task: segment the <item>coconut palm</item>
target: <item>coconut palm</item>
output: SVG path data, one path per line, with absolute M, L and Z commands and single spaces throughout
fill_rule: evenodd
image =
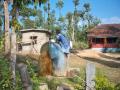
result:
M 54 30 L 54 26 L 56 19 L 55 14 L 55 10 L 52 10 L 50 13 L 50 22 L 51 24 L 50 29 L 53 30 Z
M 85 12 L 89 12 L 90 10 L 90 4 L 89 3 L 85 3 L 83 6 L 85 10 Z
M 79 0 L 73 0 L 74 6 L 74 18 L 75 30 L 77 27 L 76 28 L 77 23 L 77 18 L 78 12 L 77 7 L 79 4 Z
M 68 20 L 69 25 L 71 25 L 72 19 L 72 15 L 74 15 L 70 12 L 68 12 L 66 16 L 66 17 Z
M 63 1 L 64 0 L 58 0 L 57 4 L 56 2 L 56 7 L 59 8 L 59 19 L 62 15 L 61 13 L 61 9 L 62 9 L 64 4 Z
M 68 12 L 66 16 L 66 18 L 68 22 L 68 27 L 67 25 L 68 29 L 68 35 L 72 40 L 71 36 L 72 38 L 72 19 L 73 13 L 69 12 Z
M 90 8 L 90 4 L 89 3 L 86 3 L 83 5 L 84 9 L 84 13 L 85 11 L 84 16 L 83 18 L 85 18 L 83 19 L 87 21 L 87 25 L 89 30 L 90 28 L 90 22 L 93 17 L 93 16 L 89 14 Z
M 73 0 L 75 10 L 76 10 L 78 5 L 79 5 L 79 0 Z
M 48 16 L 47 20 L 48 24 L 48 31 L 50 28 L 49 29 L 50 25 L 50 0 L 47 0 L 48 6 Z
M 79 4 L 79 0 L 73 0 L 74 7 L 74 11 L 73 22 L 73 28 L 74 26 L 73 31 L 72 39 L 75 43 L 75 36 L 74 33 L 75 35 L 75 30 L 77 30 L 77 22 L 78 24 L 77 18 L 77 14 L 78 10 L 77 12 L 77 7 Z
M 45 27 L 45 22 L 46 16 L 45 15 L 47 12 L 47 7 L 45 3 L 43 7 L 44 13 L 44 29 Z

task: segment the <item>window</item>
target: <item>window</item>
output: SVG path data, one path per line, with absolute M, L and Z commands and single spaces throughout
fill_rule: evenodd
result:
M 21 43 L 16 44 L 18 45 L 18 51 L 22 51 L 22 47 Z
M 32 39 L 32 44 L 37 44 L 37 36 L 30 36 L 31 41 Z
M 116 43 L 117 39 L 117 37 L 110 37 L 112 38 L 107 38 L 107 43 Z
M 102 38 L 94 38 L 93 37 L 92 42 L 98 44 L 103 44 L 104 43 L 104 39 Z

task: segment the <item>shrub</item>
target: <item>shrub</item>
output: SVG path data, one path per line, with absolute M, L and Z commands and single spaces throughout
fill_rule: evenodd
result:
M 10 67 L 8 60 L 3 57 L 3 55 L 0 55 L 0 90 L 13 90 L 13 87 L 11 75 L 11 70 L 9 69 Z M 37 76 L 37 73 L 35 73 L 36 69 L 36 66 L 32 63 L 33 62 L 29 60 L 29 62 L 27 61 L 28 71 L 33 84 L 33 90 L 38 90 L 38 86 L 39 86 L 42 79 Z M 22 90 L 22 84 L 19 73 L 16 68 L 16 90 Z M 26 58 L 27 59 L 28 61 L 28 58 Z
M 11 77 L 11 73 L 9 69 L 9 65 L 8 60 L 4 58 L 1 56 L 0 57 L 0 88 L 4 90 L 8 90 L 6 89 L 12 90 L 13 89 L 12 86 Z
M 115 90 L 120 90 L 120 83 L 119 83 L 115 86 Z
M 62 84 L 61 83 L 61 80 L 59 80 L 54 78 L 50 80 L 46 80 L 46 84 L 47 83 L 50 90 L 56 90 L 58 85 Z
M 87 43 L 83 42 L 76 42 L 74 43 L 73 44 L 73 48 L 78 49 L 84 49 L 88 48 L 88 47 Z
M 116 90 L 114 88 L 114 84 L 109 81 L 105 76 L 98 76 L 97 78 L 96 76 L 95 84 L 96 82 L 96 87 L 95 85 L 96 90 Z
M 38 74 L 38 67 L 35 63 L 34 65 L 33 62 L 29 57 L 26 57 L 27 67 L 28 65 L 28 71 L 33 85 L 33 90 L 38 90 L 40 84 L 42 80 L 43 79 L 39 77 Z

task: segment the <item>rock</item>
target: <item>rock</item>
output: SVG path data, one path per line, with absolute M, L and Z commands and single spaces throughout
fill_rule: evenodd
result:
M 57 87 L 57 90 L 74 90 L 74 89 L 71 85 L 67 84 L 61 84 L 61 85 Z
M 69 68 L 67 72 L 67 75 L 65 76 L 69 77 L 73 77 L 77 75 L 79 75 L 80 71 L 80 69 L 78 68 Z
M 39 90 L 48 90 L 48 85 L 45 83 L 41 83 L 39 87 Z

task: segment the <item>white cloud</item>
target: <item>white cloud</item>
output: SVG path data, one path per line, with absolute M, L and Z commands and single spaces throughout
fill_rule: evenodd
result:
M 102 25 L 103 24 L 120 24 L 120 17 L 113 17 L 109 18 L 101 18 Z

